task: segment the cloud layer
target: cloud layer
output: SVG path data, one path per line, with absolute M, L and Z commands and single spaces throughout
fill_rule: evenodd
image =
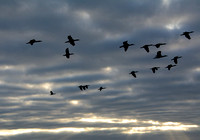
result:
M 58 133 L 51 134 L 51 138 L 83 139 L 116 139 L 116 135 L 119 139 L 130 138 L 139 138 L 138 133 L 143 133 L 141 139 L 153 138 L 158 139 L 186 139 L 197 140 L 199 136 L 199 108 L 200 98 L 199 94 L 200 74 L 199 55 L 200 57 L 199 40 L 200 35 L 199 30 L 200 21 L 198 17 L 200 1 L 196 0 L 189 1 L 185 0 L 157 0 L 153 2 L 149 0 L 121 0 L 97 1 L 87 0 L 83 2 L 79 0 L 73 1 L 55 1 L 51 0 L 45 1 L 34 0 L 8 1 L 0 2 L 0 36 L 1 40 L 0 45 L 0 97 L 0 138 L 17 139 L 27 138 L 32 139 L 42 139 L 54 131 Z M 149 53 L 139 47 L 148 44 L 155 44 L 158 43 L 168 43 L 158 48 L 152 46 Z M 168 64 L 174 64 L 171 60 L 174 56 L 182 56 L 177 65 L 169 71 L 165 68 Z M 68 35 L 81 40 L 74 47 L 69 44 L 65 43 Z M 120 47 L 126 39 L 130 43 L 135 43 L 126 52 Z M 195 31 L 191 35 L 191 41 L 180 35 L 183 31 Z M 157 60 L 153 59 L 158 51 L 169 56 Z M 25 43 L 34 38 L 43 41 L 32 46 Z M 66 59 L 63 55 L 67 47 L 73 54 L 70 59 Z M 88 90 L 80 91 L 79 85 L 90 85 Z M 128 74 L 134 70 L 138 71 L 136 79 Z M 153 74 L 150 68 L 157 66 L 161 68 Z M 50 90 L 58 93 L 53 96 L 48 95 Z M 97 91 L 100 86 L 106 87 L 105 91 Z M 75 131 L 74 135 L 64 135 Z M 33 131 L 34 136 L 30 136 Z

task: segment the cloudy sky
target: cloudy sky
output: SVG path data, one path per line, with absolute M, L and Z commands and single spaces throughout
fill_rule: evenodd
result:
M 198 140 L 200 136 L 200 130 L 199 126 L 200 114 L 200 35 L 199 0 L 77 0 L 8 0 L 0 2 L 0 126 L 0 140 L 20 140 L 24 139 L 37 140 L 103 140 L 120 140 L 125 139 L 148 140 Z M 146 44 L 155 44 L 157 43 L 168 43 L 160 48 L 151 45 L 149 53 L 140 48 Z M 171 59 L 175 56 L 182 56 L 177 65 L 169 71 L 165 67 L 170 64 L 175 64 Z M 68 35 L 80 40 L 73 46 L 65 42 Z M 126 39 L 130 43 L 135 43 L 126 52 L 120 47 Z M 191 40 L 179 35 L 186 31 L 195 31 L 191 34 Z M 74 54 L 68 59 L 63 56 L 67 47 Z M 169 56 L 159 59 L 153 59 L 158 51 Z M 26 44 L 30 39 L 42 40 L 42 42 L 32 45 Z M 78 85 L 90 85 L 87 90 L 80 91 Z M 132 71 L 138 71 L 136 79 L 128 73 Z M 152 73 L 151 67 L 161 67 L 156 73 Z M 50 90 L 57 93 L 53 96 L 48 95 Z M 97 89 L 101 86 L 106 87 L 102 92 Z

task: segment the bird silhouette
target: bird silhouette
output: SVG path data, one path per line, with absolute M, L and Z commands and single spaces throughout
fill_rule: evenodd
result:
M 67 43 L 69 43 L 73 46 L 75 46 L 75 41 L 79 41 L 79 39 L 73 39 L 71 35 L 68 36 L 68 41 L 64 42 Z
M 69 49 L 67 48 L 66 47 L 65 54 L 62 56 L 67 56 L 65 57 L 69 59 L 71 54 L 72 55 L 75 53 L 69 53 Z
M 191 32 L 186 31 L 182 33 L 181 36 L 183 36 L 183 35 L 188 39 L 190 40 L 191 38 L 189 34 L 195 32 L 193 31 L 189 31 Z
M 128 49 L 128 47 L 133 45 L 135 44 L 128 44 L 128 41 L 124 41 L 122 46 L 119 47 L 122 48 L 123 46 L 125 53 Z
M 149 46 L 153 46 L 153 44 L 148 44 L 150 45 L 145 45 L 140 48 L 144 48 L 148 53 L 149 51 Z
M 169 64 L 169 65 L 164 68 L 167 68 L 169 70 L 173 67 L 177 65 L 175 65 Z
M 80 90 L 84 90 L 88 89 L 89 85 L 83 85 L 85 86 L 81 85 L 79 86 L 78 86 Z
M 152 46 L 156 46 L 154 47 L 158 48 L 162 45 L 166 45 L 166 43 L 158 43 Z
M 77 87 L 81 88 L 79 89 L 82 90 L 83 90 L 83 86 L 81 85 Z
M 162 51 L 158 51 L 155 57 L 153 58 L 156 59 L 164 57 L 167 57 L 167 55 L 162 55 L 161 52 Z
M 39 42 L 43 42 L 41 40 L 37 40 L 33 39 L 31 40 L 25 44 L 27 44 L 34 45 L 32 44 Z
M 170 60 L 173 60 L 176 65 L 178 63 L 178 59 L 183 57 L 181 56 L 176 56 L 172 59 Z
M 107 89 L 105 87 L 101 87 L 97 90 L 102 91 L 103 89 Z
M 89 89 L 87 88 L 91 85 L 85 85 L 85 88 Z
M 57 94 L 52 91 L 50 91 L 50 95 L 54 95 Z
M 132 74 L 132 76 L 136 78 L 136 73 L 139 71 L 133 71 L 128 74 Z
M 161 67 L 152 67 L 151 69 L 153 73 L 156 73 L 154 72 L 160 68 Z

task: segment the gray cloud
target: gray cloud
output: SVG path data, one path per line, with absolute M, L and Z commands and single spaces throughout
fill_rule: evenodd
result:
M 129 128 L 137 125 L 99 122 L 90 123 L 86 122 L 78 122 L 80 118 L 104 117 L 104 119 L 109 118 L 127 119 L 150 120 L 162 122 L 177 122 L 185 124 L 189 124 L 198 125 L 199 119 L 199 74 L 200 70 L 199 65 L 199 28 L 200 22 L 198 13 L 200 4 L 198 0 L 156 1 L 144 0 L 94 1 L 90 0 L 84 1 L 66 1 L 62 0 L 58 1 L 40 1 L 36 0 L 26 1 L 23 0 L 19 1 L 8 1 L 0 2 L 0 39 L 0 77 L 1 96 L 0 103 L 0 125 L 1 129 L 39 128 L 46 129 L 53 129 L 67 127 L 83 128 L 88 127 L 102 128 L 121 127 Z M 121 130 L 93 130 L 95 131 L 76 133 L 67 136 L 62 132 L 48 136 L 50 132 L 35 132 L 33 137 L 31 133 L 5 137 L 2 134 L 2 139 L 41 139 L 46 136 L 49 139 L 81 139 L 126 139 L 138 138 L 140 136 L 133 134 L 128 136 L 123 134 Z M 156 131 L 141 135 L 141 139 L 172 139 L 167 132 Z M 183 139 L 179 135 L 185 136 L 192 140 L 198 139 L 198 131 L 191 130 L 184 133 L 171 130 L 175 139 Z M 167 44 L 158 49 L 154 47 L 150 47 L 149 54 L 139 47 L 141 47 L 146 44 L 155 44 L 161 42 L 166 42 Z M 172 62 L 171 59 L 177 55 L 182 56 L 177 66 L 168 71 L 165 67 Z M 74 47 L 69 44 L 64 43 L 69 35 L 80 40 Z M 136 45 L 130 47 L 126 53 L 120 47 L 125 40 Z M 183 31 L 189 31 L 194 30 L 191 41 L 180 35 Z M 158 50 L 169 56 L 158 60 L 153 59 Z M 66 59 L 63 55 L 67 47 L 73 54 L 70 59 Z M 33 38 L 43 41 L 33 45 L 25 44 Z M 86 84 L 90 85 L 88 90 L 80 91 L 78 86 Z M 159 66 L 161 67 L 154 75 L 150 69 L 150 67 Z M 132 77 L 129 73 L 133 70 L 138 70 L 137 78 Z M 148 124 L 139 123 L 138 126 L 142 127 L 153 126 Z M 49 95 L 50 89 L 57 93 L 54 97 Z M 102 91 L 97 91 L 100 86 L 107 87 Z

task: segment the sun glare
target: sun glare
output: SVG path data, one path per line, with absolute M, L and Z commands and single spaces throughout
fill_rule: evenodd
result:
M 73 105 L 78 105 L 79 103 L 79 101 L 77 100 L 72 100 L 69 102 Z

